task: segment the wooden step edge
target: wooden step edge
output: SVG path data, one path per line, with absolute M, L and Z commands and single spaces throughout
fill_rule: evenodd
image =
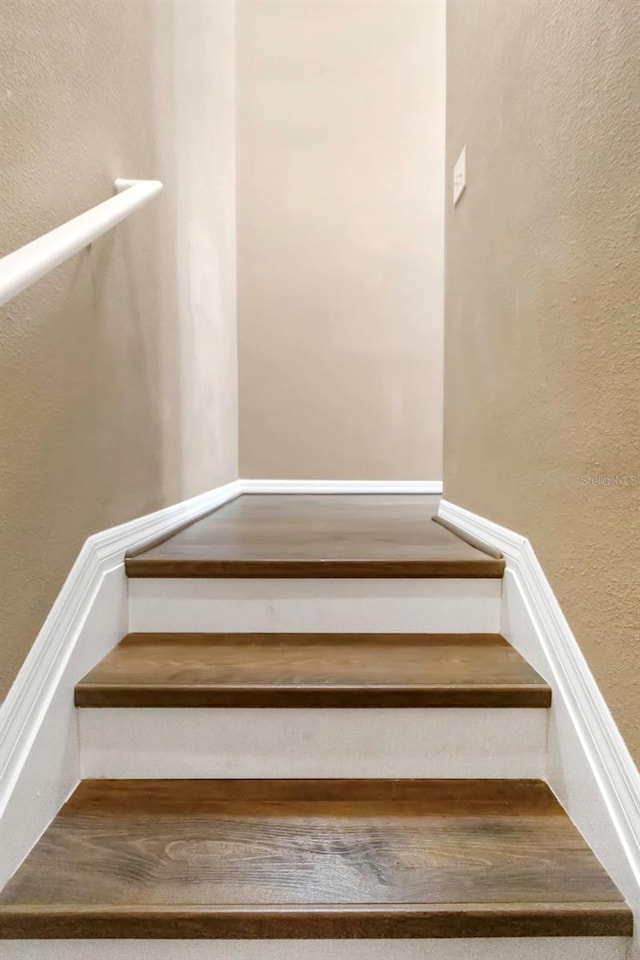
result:
M 125 635 L 118 646 L 187 644 L 194 645 L 285 645 L 300 646 L 304 645 L 343 646 L 361 645 L 412 646 L 464 646 L 511 647 L 509 641 L 499 633 L 452 633 L 380 632 L 375 633 L 338 631 L 329 633 L 321 632 L 178 632 L 132 632 Z
M 337 685 L 326 684 L 322 685 L 186 684 L 145 684 L 82 682 L 75 687 L 75 706 L 81 708 L 308 708 L 348 709 L 391 708 L 549 708 L 553 691 L 544 682 L 503 685 L 460 684 L 442 685 Z
M 218 578 L 345 579 L 379 578 L 384 579 L 464 579 L 471 578 L 494 579 L 503 577 L 505 566 L 504 560 L 487 557 L 470 560 L 408 560 L 214 560 L 147 558 L 143 556 L 125 558 L 126 575 L 130 578 Z
M 60 816 L 98 814 L 102 817 L 109 811 L 119 812 L 136 810 L 159 813 L 196 808 L 201 811 L 217 810 L 219 803 L 303 803 L 392 804 L 395 811 L 399 803 L 419 803 L 425 816 L 446 811 L 447 816 L 468 815 L 471 810 L 482 816 L 566 817 L 565 812 L 546 782 L 538 779 L 324 778 L 250 779 L 83 779 L 60 811 Z
M 112 906 L 106 903 L 87 906 L 65 905 L 0 905 L 0 938 L 5 939 L 141 939 L 348 939 L 371 938 L 400 939 L 413 938 L 518 937 L 625 937 L 633 935 L 632 911 L 623 901 L 605 902 L 406 904 L 215 905 L 158 905 Z

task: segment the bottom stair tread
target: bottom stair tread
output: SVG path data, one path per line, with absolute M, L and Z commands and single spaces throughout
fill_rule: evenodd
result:
M 313 781 L 99 780 L 82 782 L 0 896 L 0 936 L 7 938 L 370 938 L 553 936 L 625 936 L 631 933 L 631 914 L 617 889 L 544 783 L 537 781 L 317 780 Z

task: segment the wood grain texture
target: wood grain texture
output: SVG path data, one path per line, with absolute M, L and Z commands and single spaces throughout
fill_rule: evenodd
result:
M 632 917 L 620 894 L 543 783 L 531 781 L 90 781 L 82 783 L 0 896 L 0 933 L 3 938 L 36 937 L 277 938 L 302 937 L 612 936 L 630 934 Z
M 130 634 L 76 686 L 75 705 L 83 707 L 403 707 L 549 707 L 552 690 L 500 635 L 322 634 Z
M 305 905 L 303 909 L 286 905 L 185 905 L 177 908 L 152 905 L 127 907 L 21 906 L 0 907 L 0 939 L 302 939 L 400 939 L 500 937 L 631 937 L 634 918 L 625 903 L 582 903 L 479 903 L 372 905 L 357 906 L 340 904 Z
M 441 526 L 431 522 L 438 501 L 426 495 L 243 495 L 160 544 L 126 558 L 126 570 L 129 577 L 364 578 L 428 578 L 502 577 L 505 561 L 488 556 Z
M 403 778 L 381 779 L 344 778 L 294 779 L 221 779 L 186 780 L 164 779 L 151 781 L 144 779 L 127 780 L 124 788 L 122 780 L 85 779 L 65 804 L 62 813 L 66 815 L 87 812 L 91 810 L 116 812 L 125 805 L 127 812 L 180 811 L 187 802 L 195 809 L 206 812 L 221 802 L 228 803 L 263 801 L 277 803 L 294 801 L 356 803 L 420 802 L 423 813 L 453 814 L 457 811 L 469 814 L 475 811 L 487 815 L 503 815 L 514 809 L 521 815 L 563 815 L 563 809 L 545 782 L 537 779 L 506 780 L 486 779 L 411 779 Z

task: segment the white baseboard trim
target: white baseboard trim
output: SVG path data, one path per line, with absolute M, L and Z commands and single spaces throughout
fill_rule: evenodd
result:
M 640 776 L 576 640 L 527 538 L 443 499 L 437 512 L 441 517 L 504 555 L 508 571 L 503 583 L 503 632 L 512 643 L 545 677 L 554 689 L 547 773 L 550 784 L 574 821 L 616 881 L 638 918 L 640 914 Z
M 317 480 L 261 479 L 244 479 L 240 481 L 243 493 L 268 494 L 382 494 L 442 494 L 443 485 L 441 480 L 408 481 L 384 480 Z
M 0 887 L 8 879 L 47 825 L 57 808 L 78 782 L 77 726 L 70 680 L 85 672 L 118 642 L 127 626 L 127 587 L 123 572 L 125 553 L 167 534 L 241 494 L 241 485 L 235 481 L 198 496 L 88 537 L 0 710 L 0 830 L 7 841 L 0 866 Z M 55 730 L 56 741 L 43 746 Z M 80 646 L 79 658 L 73 659 Z

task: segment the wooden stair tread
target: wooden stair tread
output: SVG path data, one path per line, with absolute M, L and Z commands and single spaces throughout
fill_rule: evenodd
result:
M 83 781 L 0 895 L 0 934 L 3 938 L 94 937 L 206 938 L 540 936 L 623 936 L 631 934 L 632 914 L 606 873 L 546 787 L 541 781 L 294 781 L 98 781 Z
M 162 542 L 126 558 L 126 570 L 128 577 L 164 577 L 393 578 L 502 577 L 505 562 L 475 548 L 432 520 L 437 506 L 437 498 L 424 495 L 352 495 L 336 496 L 268 495 L 242 495 Z
M 545 682 L 501 636 L 480 634 L 130 634 L 76 686 L 75 701 L 78 707 L 208 707 L 225 706 L 250 707 L 430 707 L 545 707 L 550 705 L 551 690 Z

